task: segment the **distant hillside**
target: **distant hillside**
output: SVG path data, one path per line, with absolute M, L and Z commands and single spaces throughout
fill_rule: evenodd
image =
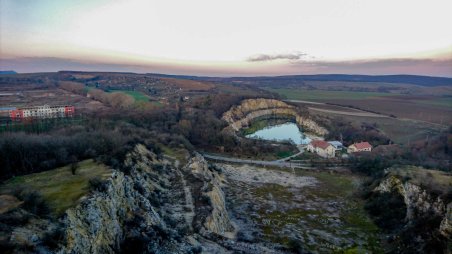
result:
M 18 73 L 12 70 L 8 70 L 6 71 L 0 71 L 0 75 L 5 75 L 16 74 Z
M 301 75 L 273 76 L 247 77 L 230 77 L 226 78 L 216 77 L 205 77 L 181 75 L 152 74 L 152 75 L 162 77 L 170 77 L 182 79 L 201 80 L 216 81 L 223 82 L 227 81 L 232 82 L 246 82 L 251 84 L 255 83 L 260 85 L 268 83 L 276 84 L 281 83 L 293 83 L 305 81 L 333 81 L 356 82 L 369 82 L 392 83 L 400 83 L 424 86 L 452 86 L 452 78 L 442 77 L 437 77 L 413 75 L 358 75 L 336 74 Z

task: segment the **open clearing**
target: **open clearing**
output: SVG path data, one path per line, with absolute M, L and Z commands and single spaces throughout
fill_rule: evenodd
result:
M 389 170 L 390 174 L 401 176 L 401 178 L 408 178 L 410 182 L 411 182 L 419 186 L 427 186 L 427 189 L 436 191 L 438 193 L 446 193 L 452 189 L 452 173 L 430 169 L 425 169 L 420 167 L 412 166 L 404 166 L 402 167 L 394 167 Z
M 290 100 L 301 100 L 319 102 L 324 102 L 346 106 L 354 107 L 368 111 L 377 112 L 386 115 L 394 115 L 401 118 L 405 118 L 446 125 L 452 123 L 452 97 L 445 95 L 415 95 L 392 93 L 370 92 L 338 91 L 312 90 L 289 88 L 273 89 L 275 88 L 266 88 L 266 90 L 274 92 Z
M 288 99 L 295 100 L 320 101 L 322 102 L 326 100 L 336 99 L 357 100 L 370 98 L 374 97 L 397 96 L 398 94 L 385 93 L 375 92 L 365 92 L 343 91 L 337 91 L 315 90 L 289 89 L 281 88 L 276 89 L 272 88 L 265 88 L 266 90 L 277 93 L 284 97 Z
M 402 119 L 387 117 L 369 117 L 352 115 L 342 114 L 337 114 L 329 112 L 311 111 L 314 114 L 335 118 L 344 121 L 349 122 L 356 127 L 360 127 L 364 123 L 371 124 L 375 124 L 376 128 L 396 143 L 405 144 L 418 140 L 426 138 L 433 135 L 438 134 L 446 128 L 445 126 L 416 120 L 406 119 Z
M 0 188 L 0 193 L 8 193 L 18 189 L 23 189 L 27 191 L 36 191 L 40 193 L 48 203 L 56 215 L 60 215 L 69 208 L 74 206 L 80 198 L 89 192 L 89 180 L 93 178 L 98 177 L 105 179 L 111 175 L 111 170 L 102 164 L 99 164 L 90 159 L 90 160 L 81 161 L 75 175 L 72 175 L 70 166 L 61 167 L 56 169 L 38 173 L 15 177 L 5 182 Z
M 276 244 L 287 245 L 294 240 L 298 241 L 306 248 L 303 250 L 318 253 L 325 253 L 349 251 L 357 251 L 377 253 L 381 252 L 379 240 L 381 236 L 377 228 L 368 217 L 363 209 L 362 201 L 353 194 L 361 180 L 358 176 L 347 174 L 331 174 L 327 172 L 313 172 L 298 170 L 293 171 L 277 170 L 245 165 L 239 166 L 219 163 L 218 166 L 222 168 L 227 180 L 225 191 L 227 198 L 227 205 L 233 220 L 238 227 L 240 237 L 252 242 L 256 239 L 263 239 Z
M 110 93 L 114 93 L 119 92 L 132 96 L 135 100 L 137 102 L 143 101 L 147 102 L 149 101 L 149 97 L 143 93 L 139 91 L 123 90 L 111 90 Z

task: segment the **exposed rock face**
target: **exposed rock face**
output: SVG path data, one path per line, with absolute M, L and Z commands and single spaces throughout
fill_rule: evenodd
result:
M 203 227 L 200 231 L 207 231 L 224 236 L 229 232 L 233 231 L 233 227 L 230 220 L 226 209 L 224 193 L 221 188 L 223 177 L 218 172 L 211 168 L 202 156 L 197 153 L 189 162 L 184 169 L 187 173 L 196 179 L 200 184 L 193 186 L 192 191 L 193 195 L 197 201 L 198 210 L 203 210 L 206 206 L 210 206 L 210 213 L 205 217 L 198 218 Z M 207 205 L 199 202 L 206 198 L 211 201 L 207 201 Z
M 391 175 L 382 181 L 379 185 L 375 190 L 381 192 L 390 192 L 396 190 L 399 194 L 403 196 L 407 209 L 406 217 L 408 221 L 409 221 L 421 215 L 430 214 L 428 213 L 437 215 L 444 216 L 446 211 L 444 202 L 438 197 L 434 198 L 419 186 L 413 184 L 409 182 L 403 183 L 400 179 L 393 175 Z
M 395 232 L 394 239 L 402 239 L 404 248 L 402 252 L 400 246 L 396 246 L 397 252 L 404 253 L 450 253 L 452 244 L 452 225 L 451 221 L 452 213 L 452 203 L 447 204 L 447 209 L 443 199 L 429 191 L 419 183 L 419 179 L 402 181 L 398 175 L 388 174 L 373 191 L 398 193 L 403 197 L 406 208 L 406 224 L 399 230 Z
M 226 210 L 224 196 L 221 186 L 222 178 L 221 174 L 209 168 L 208 164 L 201 155 L 197 154 L 192 158 L 182 171 L 158 160 L 154 154 L 150 152 L 142 145 L 138 145 L 127 157 L 125 164 L 131 171 L 127 174 L 115 170 L 111 178 L 105 183 L 103 191 L 97 191 L 76 207 L 68 210 L 64 222 L 66 226 L 66 242 L 64 247 L 60 249 L 58 253 L 115 253 L 128 247 L 128 239 L 146 239 L 146 246 L 140 250 L 145 253 L 190 253 L 193 248 L 205 247 L 203 235 L 208 236 L 215 234 L 223 236 L 233 229 Z M 209 249 L 223 248 L 210 242 Z M 151 202 L 158 196 L 158 205 Z M 201 225 L 193 231 L 192 225 Z M 163 237 L 158 235 L 163 233 Z
M 153 208 L 149 200 L 151 193 L 155 188 L 146 178 L 146 174 L 152 169 L 153 156 L 144 146 L 138 145 L 132 153 L 128 155 L 126 164 L 132 165 L 132 160 L 135 160 L 137 164 L 133 168 L 130 175 L 125 176 L 123 172 L 115 171 L 112 176 L 105 185 L 105 191 L 101 192 L 97 192 L 73 209 L 68 209 L 65 223 L 67 226 L 66 232 L 67 244 L 59 253 L 114 253 L 119 249 L 121 241 L 124 239 L 124 222 L 132 217 L 134 213 L 140 213 L 144 219 L 143 223 L 147 225 L 156 225 L 165 226 L 164 222 Z M 141 193 L 133 187 L 138 183 L 143 187 Z
M 319 126 L 316 122 L 306 117 L 301 116 L 297 111 L 296 108 L 282 101 L 271 99 L 248 99 L 243 101 L 240 105 L 232 107 L 230 110 L 224 113 L 222 119 L 229 123 L 232 130 L 237 131 L 242 128 L 249 125 L 256 118 L 268 115 L 289 115 L 295 117 L 297 124 L 309 131 L 322 136 L 327 134 L 329 132 L 323 127 Z
M 444 218 L 441 223 L 440 228 L 440 233 L 444 236 L 449 239 L 452 239 L 452 203 L 449 203 L 447 206 L 446 214 L 445 214 Z
M 225 112 L 223 116 L 223 119 L 230 123 L 231 123 L 246 117 L 251 112 L 260 110 L 278 108 L 293 108 L 293 107 L 284 102 L 278 100 L 270 99 L 248 99 L 242 101 L 240 105 L 232 107 L 229 111 Z

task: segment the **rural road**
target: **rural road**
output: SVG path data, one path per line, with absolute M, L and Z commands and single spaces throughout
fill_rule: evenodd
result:
M 305 149 L 305 146 L 303 145 L 297 145 L 297 147 L 299 150 L 299 152 L 290 156 L 276 160 L 277 161 L 286 161 L 293 158 L 298 156 L 304 153 Z
M 373 113 L 358 109 L 354 108 L 352 109 L 348 107 L 337 105 L 332 105 L 320 102 L 315 102 L 303 100 L 283 100 L 287 102 L 300 103 L 316 105 L 327 105 L 334 106 L 334 107 L 347 109 L 347 111 L 338 110 L 324 109 L 308 106 L 309 111 L 310 110 L 327 113 L 338 114 L 353 116 L 370 117 L 378 117 L 382 118 L 389 117 L 386 115 Z M 349 111 L 352 110 L 354 111 Z
M 284 100 L 282 101 L 290 102 L 299 103 L 312 104 L 321 105 L 325 105 L 325 103 L 317 102 L 308 101 L 302 100 Z
M 320 112 L 330 113 L 334 114 L 338 114 L 354 116 L 370 117 L 374 117 L 387 118 L 388 116 L 380 114 L 378 114 L 362 111 L 357 112 L 345 111 L 332 110 L 315 108 L 313 107 L 308 107 L 308 109 Z
M 255 160 L 243 159 L 227 157 L 219 156 L 215 155 L 203 154 L 204 157 L 208 159 L 220 161 L 231 162 L 236 163 L 253 164 L 267 166 L 289 167 L 292 167 L 297 166 L 293 163 L 282 161 L 267 161 Z M 309 167 L 304 167 L 307 168 L 311 168 Z
M 267 161 L 257 160 L 241 159 L 237 158 L 225 157 L 216 155 L 204 154 L 206 153 L 202 154 L 206 159 L 218 161 L 236 163 L 247 164 L 251 164 L 265 166 L 272 166 L 279 167 L 304 169 L 317 169 L 317 167 L 307 166 L 306 165 L 308 164 L 304 163 L 297 162 L 275 161 Z M 345 171 L 349 170 L 343 167 L 338 167 L 334 166 L 332 167 L 326 167 L 324 168 L 328 170 L 330 169 L 337 170 Z

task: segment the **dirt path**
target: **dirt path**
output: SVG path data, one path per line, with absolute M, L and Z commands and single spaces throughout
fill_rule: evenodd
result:
M 192 230 L 192 222 L 195 215 L 194 208 L 194 204 L 191 193 L 190 188 L 187 186 L 186 181 L 182 173 L 178 170 L 175 172 L 177 172 L 181 180 L 181 184 L 182 183 L 185 196 L 185 207 L 189 209 L 189 211 L 185 212 L 184 215 L 187 224 Z
M 223 169 L 224 174 L 230 179 L 246 183 L 253 184 L 268 184 L 266 183 L 276 184 L 287 187 L 292 187 L 299 188 L 307 186 L 312 186 L 316 185 L 317 181 L 314 177 L 308 176 L 298 176 L 292 173 L 282 171 L 270 170 L 262 168 L 257 169 L 257 168 L 244 165 L 240 166 L 236 166 L 225 164 L 220 164 Z
M 327 113 L 337 114 L 353 116 L 370 117 L 386 118 L 389 116 L 378 114 L 372 113 L 364 111 L 355 112 L 347 111 L 332 110 L 316 108 L 312 107 L 308 107 L 309 111 L 310 110 Z
M 282 101 L 289 102 L 300 103 L 311 104 L 322 105 L 326 105 L 325 103 L 317 102 L 308 101 L 302 100 L 284 100 Z

